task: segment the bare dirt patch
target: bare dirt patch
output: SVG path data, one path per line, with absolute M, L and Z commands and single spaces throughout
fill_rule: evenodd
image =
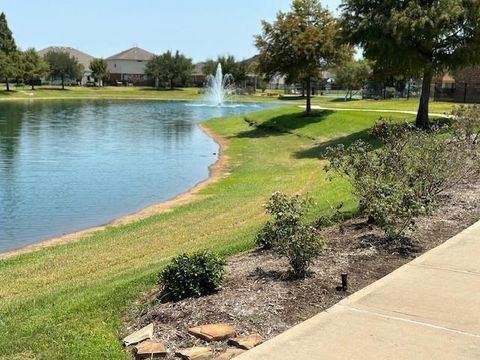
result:
M 250 334 L 257 333 L 268 339 L 328 308 L 350 294 L 359 290 L 386 275 L 421 254 L 435 247 L 480 219 L 480 179 L 472 183 L 458 185 L 441 197 L 439 206 L 433 215 L 418 221 L 418 229 L 412 234 L 406 246 L 385 243 L 383 233 L 367 223 L 365 218 L 355 218 L 326 229 L 323 233 L 328 242 L 328 247 L 313 267 L 313 274 L 305 280 L 290 280 L 288 276 L 288 262 L 273 251 L 252 251 L 229 258 L 224 288 L 215 294 L 201 298 L 189 299 L 175 303 L 158 304 L 155 293 L 146 294 L 128 311 L 122 335 L 127 335 L 134 330 L 153 322 L 155 327 L 155 338 L 164 342 L 171 352 L 177 349 L 195 345 L 202 346 L 206 343 L 188 334 L 187 328 L 202 324 L 219 322 L 233 324 L 240 334 Z M 342 271 L 349 274 L 349 288 L 347 292 L 337 291 Z M 223 343 L 213 343 L 217 353 L 227 346 Z

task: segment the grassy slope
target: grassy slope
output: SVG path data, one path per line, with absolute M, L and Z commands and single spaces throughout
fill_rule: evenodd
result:
M 39 99 L 80 98 L 131 99 L 152 99 L 175 100 L 200 100 L 202 96 L 198 94 L 198 88 L 190 88 L 170 90 L 156 90 L 151 88 L 135 87 L 106 87 L 102 88 L 70 87 L 63 91 L 50 87 L 40 87 L 32 92 L 28 86 L 15 91 L 8 92 L 4 91 L 0 91 L 0 101 L 10 100 Z M 416 111 L 418 107 L 418 99 L 382 100 L 378 101 L 372 100 L 356 100 L 345 102 L 342 98 L 320 97 L 313 97 L 313 104 L 337 108 L 348 108 L 392 110 L 392 109 L 412 111 Z M 258 101 L 267 102 L 278 101 L 303 105 L 306 100 L 296 97 L 285 96 L 279 100 L 276 96 L 272 97 L 264 96 L 260 92 L 255 96 L 238 96 L 237 101 Z M 455 104 L 448 102 L 432 102 L 430 106 L 430 112 L 449 112 Z
M 224 253 L 233 253 L 252 247 L 255 232 L 265 219 L 261 205 L 275 189 L 291 193 L 311 193 L 318 204 L 315 215 L 329 211 L 331 205 L 344 201 L 348 210 L 354 211 L 355 205 L 344 182 L 338 181 L 329 182 L 317 157 L 322 148 L 332 140 L 350 140 L 365 135 L 365 130 L 375 122 L 380 114 L 326 111 L 313 118 L 301 118 L 297 108 L 280 108 L 249 116 L 257 121 L 267 123 L 277 129 L 269 133 L 249 127 L 241 117 L 211 120 L 206 125 L 229 140 L 230 145 L 227 152 L 231 157 L 232 174 L 203 191 L 201 199 L 173 210 L 133 224 L 110 228 L 78 242 L 47 249 L 0 262 L 0 335 L 0 358 L 10 359 L 14 353 L 20 358 L 59 359 L 123 359 L 125 355 L 118 340 L 122 311 L 143 291 L 150 290 L 154 286 L 157 274 L 169 257 L 181 251 L 203 248 L 213 248 Z M 405 116 L 395 114 L 395 118 L 399 119 Z

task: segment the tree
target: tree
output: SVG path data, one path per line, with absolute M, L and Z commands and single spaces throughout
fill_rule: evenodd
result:
M 77 80 L 82 77 L 83 67 L 82 65 L 78 63 L 77 59 L 66 52 L 53 50 L 46 53 L 44 57 L 45 61 L 49 64 L 50 70 L 50 74 L 54 77 L 60 77 L 61 79 L 62 90 L 66 89 L 65 88 L 65 79 L 69 78 Z
M 216 60 L 211 59 L 206 61 L 204 65 L 203 70 L 204 75 L 215 75 L 217 68 L 218 64 L 221 64 L 223 74 L 229 74 L 233 77 L 236 84 L 238 85 L 246 79 L 248 66 L 244 61 L 237 61 L 234 56 L 230 55 L 225 56 L 218 56 Z
M 23 77 L 23 65 L 20 53 L 16 51 L 8 54 L 0 50 L 0 78 L 5 80 L 6 84 L 6 90 L 10 91 L 9 83 L 11 79 L 17 79 Z
M 5 81 L 7 91 L 10 91 L 9 85 L 9 81 L 12 77 L 11 78 L 12 74 L 16 73 L 16 69 L 12 68 L 18 63 L 18 58 L 16 53 L 17 49 L 13 35 L 8 25 L 5 14 L 2 12 L 0 15 L 0 52 L 3 52 L 7 59 L 2 59 L 3 63 L 7 68 L 0 69 L 2 76 Z
M 95 58 L 90 61 L 90 69 L 92 70 L 94 78 L 99 84 L 99 86 L 103 86 L 103 82 L 108 79 L 108 78 L 110 74 L 108 70 L 108 66 L 106 61 L 103 59 L 99 58 Z
M 343 60 L 344 56 L 351 52 L 347 47 L 337 45 L 337 24 L 332 14 L 321 6 L 319 0 L 294 0 L 290 12 L 279 12 L 274 23 L 262 22 L 263 32 L 256 37 L 256 45 L 260 52 L 259 61 L 262 71 L 271 77 L 277 74 L 282 74 L 293 80 L 298 80 L 306 83 L 306 110 L 307 114 L 311 113 L 311 80 L 317 78 L 322 70 L 326 70 L 334 64 Z
M 355 90 L 357 90 L 363 86 L 369 79 L 372 73 L 372 69 L 368 61 L 362 60 L 357 61 L 353 60 L 345 63 L 334 68 L 333 73 L 334 71 L 335 84 L 341 85 L 346 88 L 345 102 L 348 98 L 351 100 Z
M 156 55 L 146 64 L 145 72 L 147 75 L 155 80 L 155 87 L 159 87 L 159 82 L 168 82 L 171 89 L 174 89 L 175 81 L 179 81 L 184 85 L 187 81 L 193 69 L 193 64 L 191 59 L 177 51 L 174 56 L 169 50 L 165 53 L 160 55 Z
M 35 49 L 31 48 L 22 53 L 22 60 L 23 68 L 22 70 L 24 79 L 30 82 L 32 90 L 34 90 L 35 80 L 47 75 L 50 70 L 49 66 L 38 54 Z
M 480 2 L 473 0 L 383 0 L 376 1 L 352 0 L 344 0 L 342 7 L 342 24 L 343 32 L 349 43 L 361 46 L 366 57 L 375 61 L 378 66 L 411 74 L 418 74 L 423 77 L 422 91 L 416 121 L 417 128 L 429 128 L 428 112 L 431 82 L 434 75 L 480 62 L 480 29 L 478 25 L 480 17 Z

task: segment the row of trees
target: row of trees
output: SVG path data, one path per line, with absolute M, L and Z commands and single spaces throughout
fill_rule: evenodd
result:
M 36 81 L 41 78 L 49 75 L 61 79 L 62 89 L 64 89 L 66 79 L 81 79 L 83 75 L 84 71 L 83 65 L 79 64 L 77 59 L 69 54 L 60 50 L 54 50 L 47 53 L 43 58 L 32 48 L 22 51 L 17 48 L 13 35 L 9 27 L 4 13 L 0 13 L 0 77 L 6 84 L 7 91 L 10 91 L 10 84 L 13 80 L 18 82 L 22 80 L 30 83 L 33 91 Z M 108 77 L 107 63 L 102 59 L 93 59 L 90 64 L 90 67 L 96 80 L 100 83 Z
M 353 49 L 358 45 L 363 51 L 364 57 L 370 61 L 376 72 L 392 76 L 422 77 L 423 81 L 421 97 L 416 122 L 418 128 L 429 128 L 428 114 L 431 82 L 435 75 L 480 63 L 480 3 L 476 1 L 452 0 L 384 0 L 374 1 L 354 0 L 344 0 L 341 6 L 341 16 L 337 19 L 327 10 L 323 8 L 318 0 L 294 0 L 290 12 L 279 12 L 274 23 L 263 22 L 263 32 L 256 37 L 256 45 L 260 52 L 259 61 L 259 70 L 270 77 L 279 73 L 287 76 L 291 81 L 300 81 L 306 83 L 307 93 L 307 114 L 311 111 L 310 99 L 311 81 L 319 76 L 320 72 L 337 66 L 346 62 L 350 62 L 354 71 L 361 70 L 357 64 L 352 63 Z

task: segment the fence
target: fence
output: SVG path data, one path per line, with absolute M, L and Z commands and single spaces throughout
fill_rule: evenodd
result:
M 433 94 L 434 100 L 442 100 L 453 101 L 461 103 L 480 103 L 480 83 L 456 82 L 458 83 L 436 83 Z

